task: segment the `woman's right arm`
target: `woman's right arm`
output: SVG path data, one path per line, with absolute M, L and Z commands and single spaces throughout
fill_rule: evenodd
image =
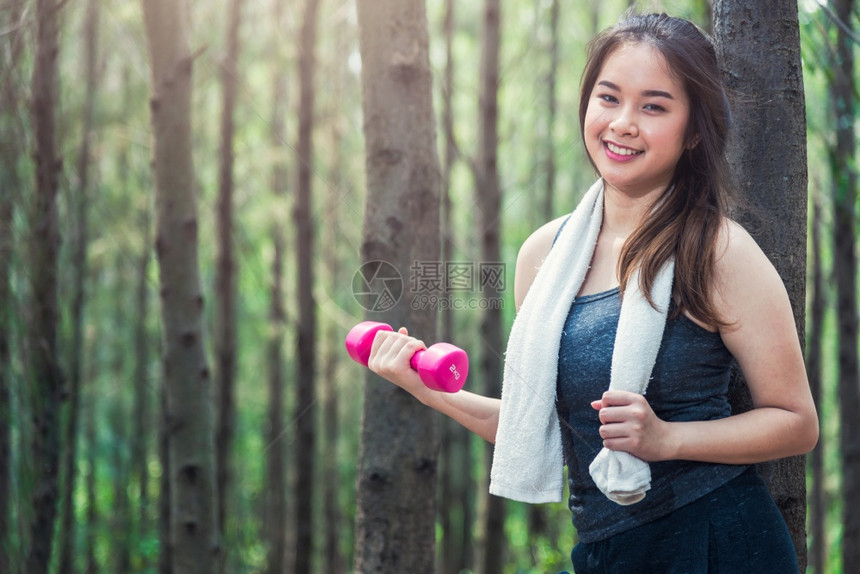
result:
M 424 404 L 450 417 L 489 442 L 494 444 L 501 402 L 500 399 L 483 396 L 463 390 L 453 393 L 438 392 L 427 388 L 421 381 L 416 371 L 411 368 L 410 361 L 415 352 L 426 348 L 422 342 L 408 335 L 406 328 L 401 328 L 398 332 L 388 331 L 379 331 L 374 340 L 368 364 L 368 368 L 407 391 Z
M 407 391 L 424 404 L 450 417 L 489 442 L 494 443 L 498 424 L 501 400 L 461 390 L 456 393 L 437 392 L 427 388 L 410 365 L 410 360 L 414 353 L 426 348 L 423 342 L 410 336 L 404 327 L 397 331 L 379 331 L 374 340 L 368 364 L 368 368 Z M 514 291 L 515 304 L 518 310 L 543 260 L 549 251 L 564 216 L 544 225 L 529 236 L 522 246 L 518 254 L 515 272 Z

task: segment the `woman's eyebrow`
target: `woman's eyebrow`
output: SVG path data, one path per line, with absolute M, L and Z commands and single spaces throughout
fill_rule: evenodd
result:
M 642 96 L 647 97 L 662 97 L 668 99 L 674 99 L 671 93 L 661 90 L 645 90 L 642 92 Z M 603 86 L 612 90 L 617 91 L 621 91 L 620 87 L 610 81 L 606 80 L 602 80 L 598 82 L 598 85 Z

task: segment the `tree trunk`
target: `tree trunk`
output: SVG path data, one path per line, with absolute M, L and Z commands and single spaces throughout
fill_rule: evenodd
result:
M 66 443 L 63 454 L 64 483 L 63 487 L 60 538 L 59 574 L 71 574 L 74 569 L 73 562 L 76 519 L 75 521 L 74 493 L 76 489 L 81 376 L 84 351 L 83 331 L 86 279 L 88 271 L 87 257 L 88 235 L 90 144 L 93 128 L 93 121 L 97 76 L 99 4 L 96 0 L 87 1 L 83 35 L 85 40 L 84 53 L 86 88 L 82 126 L 82 135 L 77 164 L 78 183 L 77 196 L 70 201 L 76 208 L 76 231 L 73 248 L 73 287 L 71 317 L 72 336 L 69 363 L 68 405 L 65 428 L 63 432 Z
M 34 142 L 36 192 L 31 221 L 30 257 L 28 262 L 31 272 L 31 317 L 29 321 L 29 373 L 33 412 L 33 466 L 36 471 L 33 503 L 34 511 L 31 545 L 27 561 L 27 573 L 32 574 L 47 573 L 51 557 L 57 508 L 62 378 L 59 362 L 57 338 L 58 320 L 58 262 L 59 238 L 57 208 L 58 177 L 61 165 L 57 150 L 56 133 L 58 26 L 58 8 L 54 0 L 39 0 L 36 4 L 36 41 L 31 93 Z
M 295 496 L 295 524 L 296 534 L 294 574 L 305 574 L 311 571 L 314 525 L 313 512 L 317 410 L 316 405 L 315 372 L 316 336 L 316 307 L 313 296 L 314 276 L 313 268 L 314 254 L 311 197 L 313 152 L 314 101 L 315 97 L 314 77 L 317 17 L 320 0 L 306 0 L 300 42 L 299 78 L 300 88 L 298 141 L 296 147 L 297 173 L 295 215 L 296 233 L 296 250 L 298 262 L 297 285 L 299 314 L 297 328 L 297 374 L 295 468 L 297 478 Z
M 159 480 L 159 508 L 158 521 L 159 543 L 159 559 L 158 568 L 159 574 L 173 574 L 173 544 L 171 538 L 172 511 L 171 502 L 171 490 L 172 476 L 170 460 L 169 444 L 168 415 L 166 379 L 162 376 L 159 393 L 161 411 L 159 419 L 158 450 L 161 463 L 161 476 Z
M 826 297 L 822 267 L 821 220 L 821 209 L 817 198 L 813 198 L 812 207 L 811 252 L 812 256 L 811 269 L 811 285 L 809 325 L 806 355 L 807 370 L 812 394 L 819 413 L 822 407 L 822 343 L 826 302 Z M 816 574 L 824 574 L 827 546 L 825 525 L 827 510 L 827 502 L 824 481 L 824 438 L 820 438 L 810 457 L 812 491 L 809 522 L 812 540 L 810 545 L 811 563 L 812 571 Z
M 130 445 L 132 473 L 136 478 L 138 489 L 138 516 L 136 524 L 136 540 L 148 539 L 151 531 L 150 517 L 149 460 L 153 424 L 158 427 L 157 420 L 152 418 L 153 396 L 159 396 L 159 385 L 154 385 L 150 377 L 151 344 L 149 327 L 150 289 L 148 270 L 150 265 L 152 249 L 152 224 L 151 205 L 148 199 L 140 209 L 138 229 L 142 239 L 139 253 L 136 257 L 136 282 L 134 328 L 134 355 L 132 432 Z M 129 143 L 123 142 L 119 150 L 118 166 L 120 177 L 120 189 L 131 193 L 129 186 Z M 129 90 L 130 68 L 124 65 L 122 72 L 123 118 L 130 115 L 128 103 L 131 99 Z
M 267 345 L 268 381 L 268 403 L 264 436 L 266 448 L 266 468 L 264 518 L 264 538 L 266 542 L 266 574 L 283 574 L 286 570 L 287 507 L 285 491 L 287 487 L 285 426 L 284 415 L 285 404 L 284 359 L 283 354 L 286 318 L 284 308 L 283 275 L 283 264 L 286 251 L 286 240 L 283 220 L 276 216 L 272 221 L 273 260 L 271 266 L 271 280 L 269 308 L 270 337 Z M 275 57 L 273 61 L 273 97 L 270 142 L 274 149 L 280 149 L 286 140 L 285 117 L 287 110 L 287 87 L 286 66 L 281 58 Z M 281 216 L 287 200 L 287 168 L 283 157 L 277 156 L 272 167 L 271 180 L 272 193 L 276 207 L 273 211 Z M 283 29 L 283 0 L 273 0 L 273 21 L 277 29 Z M 271 49 L 274 54 L 281 54 L 277 39 Z
M 338 467 L 340 460 L 338 456 L 339 422 L 339 406 L 337 380 L 339 361 L 343 348 L 339 341 L 341 332 L 337 324 L 329 320 L 324 339 L 328 343 L 325 347 L 325 370 L 322 382 L 323 418 L 324 502 L 323 506 L 325 541 L 324 547 L 325 565 L 324 572 L 332 574 L 343 574 L 346 570 L 345 563 L 340 548 L 342 518 L 339 503 L 340 484 Z M 326 215 L 337 221 L 337 206 L 341 199 L 341 177 L 342 163 L 340 155 L 340 135 L 335 135 L 332 149 L 333 159 L 331 182 L 328 192 Z M 324 250 L 325 266 L 329 271 L 328 285 L 340 285 L 345 284 L 339 280 L 339 267 L 336 249 L 335 226 L 328 225 Z
M 125 395 L 119 393 L 103 405 L 101 409 L 96 408 L 97 401 L 93 401 L 93 412 L 91 418 L 105 420 L 111 437 L 108 448 L 108 466 L 110 470 L 113 499 L 106 521 L 111 532 L 130 533 L 132 526 L 131 508 L 128 485 L 131 477 L 129 453 L 126 446 L 130 442 L 128 420 L 128 407 L 125 400 Z M 115 298 L 111 313 L 113 320 L 110 324 L 112 333 L 122 333 L 124 326 L 128 324 L 128 307 L 126 295 L 127 289 L 122 259 L 118 258 L 114 263 L 115 270 L 111 293 Z M 110 558 L 104 566 L 115 572 L 129 572 L 131 568 L 131 545 L 135 541 L 128 535 L 117 538 L 111 546 Z M 121 381 L 125 379 L 127 352 L 127 348 L 122 335 L 113 335 L 118 343 L 112 350 L 113 356 L 110 372 L 112 380 Z
M 742 220 L 773 263 L 785 283 L 792 305 L 799 338 L 803 342 L 804 324 L 806 240 L 806 133 L 797 3 L 790 0 L 763 3 L 755 0 L 718 1 L 714 5 L 715 36 L 727 89 L 738 98 L 733 107 L 733 140 L 730 145 L 729 160 L 742 193 L 759 213 L 770 216 L 762 225 Z M 794 542 L 802 573 L 806 566 L 806 537 L 805 524 L 806 504 L 804 456 L 797 456 L 759 465 L 770 491 L 786 520 Z M 731 400 L 734 412 L 749 410 L 752 405 L 746 385 L 739 376 L 733 385 Z
M 147 272 L 151 256 L 151 228 L 149 207 L 147 205 L 142 212 L 140 231 L 144 240 L 141 252 L 137 255 L 136 276 L 137 283 L 135 296 L 134 339 L 134 375 L 133 422 L 130 448 L 132 471 L 138 487 L 137 540 L 148 538 L 150 529 L 149 518 L 150 495 L 149 488 L 149 477 L 150 429 L 153 422 L 151 415 L 152 382 L 149 375 L 150 345 L 148 325 L 149 307 L 149 284 Z
M 554 218 L 555 174 L 555 131 L 557 100 L 556 89 L 559 55 L 558 38 L 559 0 L 552 0 L 549 17 L 550 33 L 550 66 L 547 76 L 547 111 L 546 156 L 544 166 L 546 174 L 544 205 L 544 220 L 548 221 Z
M 227 30 L 227 51 L 221 62 L 221 81 L 223 92 L 219 162 L 218 193 L 216 217 L 217 257 L 216 265 L 214 330 L 216 362 L 215 375 L 215 391 L 217 399 L 215 447 L 218 520 L 218 530 L 222 536 L 226 536 L 226 524 L 228 493 L 232 491 L 233 453 L 236 419 L 235 391 L 237 343 L 236 307 L 237 299 L 237 272 L 233 245 L 234 215 L 233 199 L 234 123 L 239 51 L 239 34 L 242 0 L 230 0 Z M 230 570 L 230 550 L 232 543 L 225 546 L 220 559 L 220 571 Z
M 323 425 L 323 508 L 325 540 L 323 553 L 325 560 L 323 571 L 329 574 L 343 574 L 347 573 L 346 561 L 340 548 L 343 519 L 340 503 L 340 487 L 338 447 L 340 427 L 338 375 L 343 349 L 340 339 L 341 328 L 334 320 L 326 321 L 324 372 L 322 379 Z M 331 69 L 332 107 L 329 112 L 331 119 L 331 164 L 325 211 L 327 217 L 334 221 L 341 221 L 339 206 L 347 180 L 344 176 L 342 110 L 344 79 L 347 73 L 344 58 L 336 58 Z M 328 274 L 325 279 L 326 285 L 343 285 L 347 283 L 341 278 L 340 262 L 338 254 L 337 225 L 327 225 L 324 234 L 323 257 Z M 349 48 L 344 37 L 344 23 L 341 19 L 335 26 L 334 34 L 335 54 L 348 54 Z
M 361 74 L 366 152 L 367 198 L 361 254 L 365 263 L 376 261 L 390 265 L 403 279 L 414 263 L 439 261 L 439 202 L 440 168 L 437 153 L 425 6 L 422 0 L 358 0 L 357 8 L 362 66 Z M 436 414 L 413 399 L 409 394 L 367 371 L 357 483 L 355 572 L 409 572 L 431 574 L 434 570 L 435 536 L 435 500 L 438 433 Z M 428 342 L 435 340 L 436 320 L 435 310 L 413 308 L 412 301 L 400 300 L 395 304 L 369 308 L 368 317 L 401 326 Z M 370 285 L 376 295 L 385 293 L 377 282 Z
M 86 389 L 88 399 L 84 407 L 84 436 L 86 447 L 88 472 L 85 477 L 85 497 L 87 501 L 85 519 L 84 552 L 84 573 L 89 574 L 98 574 L 98 567 L 96 556 L 96 535 L 98 531 L 99 507 L 97 492 L 98 447 L 96 433 L 96 410 L 95 406 L 97 394 L 95 383 L 97 376 L 96 361 L 91 361 L 88 373 Z M 88 354 L 92 356 L 92 351 Z
M 13 117 L 5 117 L 0 132 L 0 189 L 4 190 L 0 195 L 0 303 L 0 391 L 0 572 L 16 572 L 20 556 L 12 543 L 13 481 L 12 437 L 13 419 L 12 397 L 14 380 L 12 366 L 11 344 L 14 340 L 12 323 L 17 309 L 12 297 L 13 245 L 14 207 L 22 181 L 18 169 L 21 151 L 16 143 L 22 141 L 23 130 L 19 120 Z M 0 41 L 0 76 L 3 80 L 0 89 L 0 109 L 4 110 L 4 115 L 11 115 L 21 107 L 21 96 L 18 92 L 16 75 L 24 37 L 20 21 L 22 9 L 21 2 L 8 0 L 0 3 L 0 10 L 5 16 L 0 20 L 4 29 L 10 30 L 8 37 Z
M 836 141 L 831 153 L 832 162 L 834 258 L 833 262 L 836 279 L 839 372 L 838 377 L 840 420 L 840 444 L 842 463 L 842 560 L 844 574 L 860 573 L 860 519 L 855 510 L 860 504 L 860 428 L 860 365 L 858 361 L 858 331 L 856 237 L 856 138 L 854 130 L 856 115 L 853 24 L 855 0 L 835 0 L 831 3 L 836 20 L 836 46 L 832 58 L 831 102 Z
M 143 4 L 151 67 L 151 103 L 156 191 L 156 252 L 159 264 L 163 339 L 163 360 L 166 394 L 170 492 L 170 543 L 174 570 L 183 574 L 214 572 L 219 549 L 216 516 L 212 403 L 209 371 L 205 357 L 202 324 L 203 297 L 200 284 L 197 242 L 197 214 L 191 146 L 191 89 L 192 59 L 185 34 L 188 28 L 186 3 L 173 0 L 143 0 Z
M 442 422 L 442 445 L 439 467 L 440 478 L 439 509 L 438 514 L 442 532 L 440 543 L 440 559 L 436 569 L 439 574 L 457 572 L 468 567 L 471 559 L 469 551 L 473 544 L 471 535 L 474 516 L 473 502 L 476 491 L 471 483 L 470 432 L 452 419 L 445 418 Z M 457 156 L 453 117 L 454 69 L 453 53 L 455 0 L 446 0 L 443 33 L 445 40 L 446 60 L 442 88 L 442 124 L 444 128 L 444 147 L 442 171 L 442 262 L 453 261 L 454 232 L 452 224 L 451 175 Z M 454 337 L 454 315 L 452 307 L 448 305 L 441 309 L 441 340 L 452 341 Z
M 498 179 L 497 160 L 498 135 L 497 131 L 500 35 L 500 0 L 485 0 L 482 21 L 482 41 L 480 71 L 478 134 L 475 167 L 475 179 L 478 209 L 478 226 L 482 265 L 497 265 L 500 260 L 501 192 Z M 502 571 L 505 557 L 505 499 L 488 493 L 489 472 L 486 474 L 480 493 L 484 499 L 479 503 L 485 514 L 481 518 L 484 522 L 479 546 L 482 551 L 477 558 L 479 562 L 476 569 L 479 574 L 492 574 Z M 500 305 L 487 305 L 481 324 L 481 339 L 484 345 L 481 357 L 481 376 L 485 382 L 485 393 L 490 396 L 500 396 L 504 347 L 502 332 L 502 310 Z M 498 300 L 500 295 L 497 286 L 481 277 L 482 295 L 486 301 Z M 492 455 L 492 448 L 489 444 L 485 450 L 488 463 Z
M 543 222 L 549 221 L 554 218 L 555 174 L 555 130 L 557 101 L 556 88 L 559 56 L 558 39 L 559 0 L 552 0 L 549 12 L 550 39 L 549 44 L 549 53 L 550 59 L 547 77 L 547 109 L 546 140 L 545 144 L 546 154 L 543 167 L 545 174 L 545 189 L 543 211 Z M 529 537 L 533 546 L 549 532 L 549 520 L 547 516 L 547 505 L 528 505 L 528 525 Z
M 273 232 L 273 246 L 272 277 L 270 292 L 269 315 L 271 334 L 268 344 L 268 390 L 267 421 L 264 432 L 266 449 L 266 480 L 264 514 L 265 536 L 267 547 L 267 574 L 282 574 L 285 570 L 287 525 L 286 520 L 286 469 L 284 432 L 284 391 L 283 356 L 285 313 L 283 306 L 283 261 L 285 254 L 285 241 L 283 228 L 279 222 L 275 222 Z M 280 201 L 284 199 L 285 189 L 276 183 L 272 186 Z M 281 177 L 276 173 L 272 178 L 277 182 Z M 284 173 L 280 169 L 276 168 L 277 172 Z

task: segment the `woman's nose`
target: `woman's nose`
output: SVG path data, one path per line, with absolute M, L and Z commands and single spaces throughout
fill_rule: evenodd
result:
M 617 114 L 614 119 L 610 122 L 610 129 L 616 134 L 634 137 L 638 136 L 638 125 L 637 125 L 634 112 L 626 106 L 623 106 L 617 109 Z

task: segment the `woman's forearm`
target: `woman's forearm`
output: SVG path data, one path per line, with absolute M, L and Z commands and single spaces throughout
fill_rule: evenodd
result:
M 434 391 L 428 389 L 424 392 L 414 394 L 422 403 L 448 416 L 479 436 L 494 444 L 497 429 L 501 402 L 500 399 L 487 397 L 462 390 L 456 393 L 446 393 Z
M 669 423 L 666 458 L 729 464 L 751 464 L 806 453 L 814 447 L 818 437 L 817 417 L 774 407 L 762 407 L 723 419 L 710 421 Z

